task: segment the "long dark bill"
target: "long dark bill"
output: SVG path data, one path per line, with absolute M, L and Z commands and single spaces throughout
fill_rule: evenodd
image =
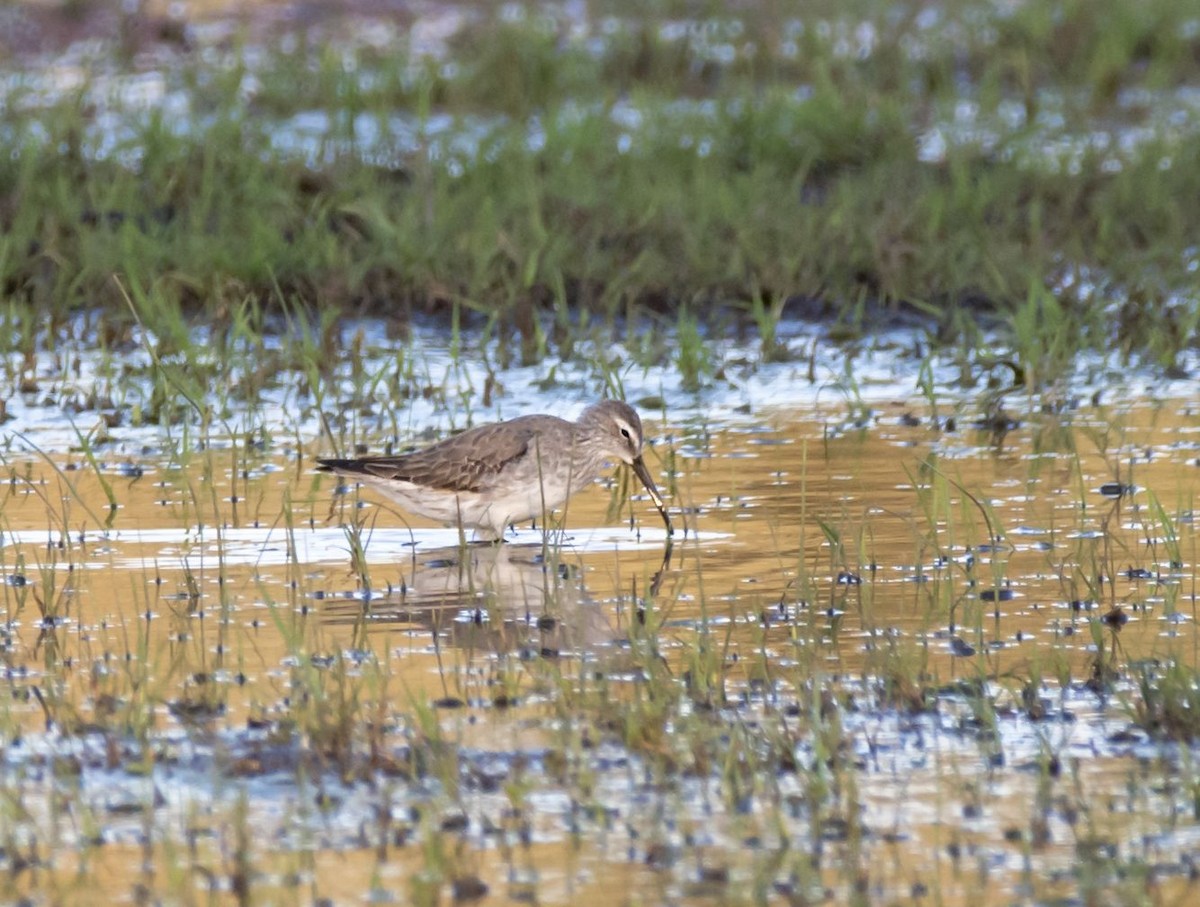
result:
M 631 462 L 633 470 L 644 486 L 661 515 L 665 524 L 668 537 L 673 535 L 673 525 L 667 510 L 665 503 L 641 457 L 640 456 Z

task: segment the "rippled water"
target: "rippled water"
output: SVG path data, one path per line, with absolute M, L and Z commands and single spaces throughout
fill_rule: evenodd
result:
M 857 351 L 835 351 L 798 323 L 784 337 L 808 357 L 766 366 L 732 342 L 716 351 L 726 370 L 698 395 L 683 392 L 674 369 L 644 366 L 618 345 L 602 350 L 647 418 L 648 461 L 682 528 L 670 550 L 651 502 L 624 496 L 619 475 L 572 498 L 559 527 L 520 527 L 503 547 L 462 545 L 456 531 L 431 525 L 311 469 L 332 417 L 358 412 L 335 430 L 375 451 L 520 411 L 576 412 L 602 385 L 588 360 L 504 371 L 488 402 L 483 370 L 422 335 L 404 349 L 405 368 L 442 392 L 392 404 L 387 383 L 356 380 L 348 363 L 333 370 L 321 401 L 302 392 L 297 375 L 279 373 L 251 408 L 228 415 L 238 432 L 117 421 L 90 461 L 78 442 L 104 410 L 64 417 L 65 403 L 107 381 L 104 363 L 88 359 L 69 382 L 47 356 L 36 389 L 14 395 L 4 429 L 9 482 L 0 523 L 4 655 L 9 688 L 1 784 L 25 812 L 12 825 L 15 840 L 84 843 L 89 814 L 115 863 L 141 840 L 178 841 L 181 828 L 222 826 L 231 810 L 247 809 L 282 887 L 300 853 L 316 891 L 362 898 L 376 869 L 369 830 L 382 796 L 393 817 L 446 808 L 445 780 L 344 777 L 281 730 L 298 670 L 385 670 L 392 721 L 415 729 L 432 720 L 460 754 L 460 843 L 493 890 L 515 872 L 487 824 L 503 816 L 511 784 L 527 785 L 529 877 L 546 903 L 601 896 L 610 870 L 647 898 L 699 899 L 761 874 L 769 854 L 816 849 L 810 817 L 771 812 L 819 775 L 821 741 L 797 738 L 792 752 L 811 771 L 771 778 L 741 806 L 721 802 L 711 777 L 684 778 L 670 795 L 642 787 L 648 771 L 637 751 L 605 738 L 589 751 L 593 802 L 583 820 L 575 789 L 552 781 L 564 721 L 558 692 L 510 686 L 530 659 L 561 663 L 564 690 L 600 675 L 633 694 L 641 682 L 629 654 L 643 623 L 660 621 L 659 646 L 674 679 L 687 683 L 700 639 L 718 639 L 727 675 L 721 719 L 771 735 L 809 690 L 838 689 L 854 705 L 842 718 L 868 839 L 827 827 L 827 858 L 811 883 L 833 885 L 857 846 L 873 852 L 872 892 L 892 897 L 934 885 L 949 898 L 987 886 L 1004 903 L 1026 890 L 1042 899 L 1080 884 L 1070 873 L 1085 839 L 1123 865 L 1144 862 L 1183 886 L 1196 849 L 1188 750 L 1156 743 L 1132 725 L 1127 694 L 1096 695 L 1085 682 L 1106 664 L 1134 679 L 1137 665 L 1196 661 L 1195 504 L 1200 408 L 1176 386 L 1092 365 L 1086 398 L 1010 395 L 988 415 L 954 382 L 954 363 L 931 361 L 927 394 L 894 365 L 913 339 L 890 334 Z M 133 673 L 154 703 L 153 760 L 106 727 L 109 689 L 129 698 Z M 878 693 L 900 664 L 939 700 L 931 712 L 899 711 Z M 1050 757 L 1078 794 L 1071 805 L 1033 816 L 1031 803 Z M 400 893 L 429 853 L 400 844 L 377 884 Z M 355 325 L 366 332 L 366 372 L 386 376 L 399 355 L 378 327 Z M 981 736 L 975 688 L 995 695 L 994 729 Z M 64 813 L 56 798 L 65 783 L 77 806 Z M 113 891 L 129 890 L 131 876 L 114 871 Z M 1022 837 L 1033 822 L 1045 840 Z

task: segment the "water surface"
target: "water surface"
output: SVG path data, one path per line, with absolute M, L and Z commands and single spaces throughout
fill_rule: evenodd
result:
M 888 342 L 841 363 L 830 353 L 810 382 L 811 364 L 764 366 L 695 397 L 668 388 L 669 371 L 626 372 L 630 399 L 662 397 L 657 412 L 644 404 L 651 466 L 681 528 L 670 549 L 652 504 L 620 472 L 576 496 L 550 526 L 519 526 L 503 546 L 477 545 L 311 468 L 329 442 L 287 375 L 227 423 L 254 427 L 238 434 L 118 423 L 109 440 L 85 451 L 57 413 L 54 377 L 11 409 L 0 559 L 8 684 L 3 785 L 24 811 L 13 832 L 27 843 L 55 838 L 110 870 L 140 841 L 165 873 L 181 828 L 205 828 L 200 865 L 231 846 L 229 816 L 242 812 L 262 835 L 249 845 L 282 892 L 295 891 L 293 870 L 320 896 L 363 897 L 375 885 L 404 898 L 436 837 L 452 841 L 475 878 L 556 904 L 605 897 L 599 880 L 619 871 L 633 893 L 690 903 L 772 879 L 781 895 L 814 885 L 840 890 L 867 868 L 871 890 L 888 898 L 935 886 L 950 901 L 987 887 L 1001 904 L 1027 890 L 1039 898 L 1078 891 L 1081 840 L 1115 865 L 1145 865 L 1182 887 L 1195 849 L 1188 750 L 1156 742 L 1133 724 L 1133 690 L 1144 667 L 1196 660 L 1194 494 L 1200 414 L 1188 397 L 1050 400 L 1013 395 L 989 416 L 949 385 L 922 399 L 890 370 Z M 821 739 L 798 735 L 790 747 L 801 773 L 757 778 L 742 800 L 730 802 L 720 773 L 653 782 L 652 762 L 625 735 L 572 718 L 571 701 L 599 681 L 617 699 L 650 693 L 640 648 L 651 626 L 665 671 L 652 682 L 687 685 L 719 728 L 772 740 L 823 696 L 842 704 L 838 756 L 858 785 L 851 825 L 839 831 L 804 805 L 823 762 Z M 350 430 L 368 449 L 407 445 L 490 414 L 457 407 L 451 382 L 446 396 L 387 411 L 366 406 Z M 505 372 L 506 393 L 490 403 L 496 415 L 584 405 L 589 372 L 562 368 L 554 392 L 538 391 L 545 367 Z M 300 693 L 329 697 L 328 720 L 380 726 L 383 751 L 344 760 L 295 723 Z M 457 778 L 420 774 L 406 761 L 435 730 L 456 751 Z M 466 362 L 427 346 L 423 366 L 477 388 Z M 720 688 L 698 693 L 699 652 L 717 652 Z M 583 734 L 589 782 L 558 770 Z M 359 385 L 334 373 L 326 400 L 361 398 Z M 393 843 L 383 859 L 373 837 L 382 807 Z M 809 878 L 795 868 L 824 839 L 826 854 Z M 112 870 L 111 891 L 129 891 L 139 876 Z M 520 789 L 520 829 L 503 825 Z M 70 815 L 92 816 L 102 847 Z M 986 690 L 995 710 L 982 714 L 972 690 Z M 64 814 L 54 792 L 66 788 L 76 805 Z M 149 715 L 150 734 L 122 722 Z

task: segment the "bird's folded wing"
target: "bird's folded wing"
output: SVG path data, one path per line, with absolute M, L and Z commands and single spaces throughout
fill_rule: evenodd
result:
M 525 455 L 537 432 L 523 426 L 515 427 L 510 423 L 501 430 L 501 425 L 489 425 L 470 430 L 424 450 L 396 457 L 367 458 L 359 462 L 362 474 L 388 480 L 401 480 L 431 488 L 463 492 L 478 492 L 487 488 L 493 479 L 507 464 Z

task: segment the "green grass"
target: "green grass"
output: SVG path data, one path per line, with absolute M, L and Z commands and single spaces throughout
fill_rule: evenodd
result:
M 128 115 L 116 154 L 96 155 L 86 92 L 39 107 L 8 106 L 0 165 L 0 304 L 6 385 L 69 405 L 74 381 L 58 342 L 92 334 L 109 399 L 78 400 L 76 466 L 35 490 L 55 534 L 104 525 L 103 501 L 126 493 L 106 472 L 96 413 L 159 426 L 172 521 L 215 531 L 262 519 L 290 539 L 328 509 L 326 486 L 299 482 L 276 511 L 252 467 L 299 438 L 307 414 L 337 410 L 324 441 L 339 447 L 412 434 L 393 401 L 447 394 L 398 330 L 395 359 L 383 362 L 336 330 L 340 316 L 442 317 L 457 355 L 464 326 L 486 329 L 477 353 L 496 367 L 563 356 L 638 314 L 674 331 L 634 331 L 626 346 L 634 361 L 667 363 L 700 395 L 722 370 L 707 340 L 731 325 L 757 334 L 764 362 L 804 355 L 779 341 L 780 320 L 815 310 L 847 339 L 897 314 L 918 316 L 935 342 L 955 343 L 998 426 L 1006 395 L 1059 382 L 1084 349 L 1109 349 L 1168 367 L 1194 340 L 1200 149 L 1165 119 L 1200 76 L 1200 44 L 1186 3 L 1125 3 L 1101 17 L 1083 1 L 1007 8 L 969 0 L 920 9 L 864 0 L 727 13 L 724 4 L 618 4 L 618 27 L 590 48 L 539 13 L 502 21 L 486 13 L 452 42 L 452 68 L 369 47 L 274 47 L 235 47 L 222 65 L 187 58 L 172 78 L 197 115 L 188 130 L 163 115 Z M 171 755 L 161 730 L 174 721 L 195 741 L 233 746 L 212 764 L 217 787 L 266 774 L 300 789 L 298 812 L 334 810 L 327 788 L 369 784 L 381 805 L 360 834 L 378 852 L 379 876 L 362 886 L 432 904 L 486 876 L 478 840 L 451 820 L 498 823 L 509 867 L 545 860 L 517 830 L 540 814 L 534 793 L 561 793 L 572 805 L 563 833 L 587 861 L 606 849 L 687 893 L 750 901 L 839 897 L 855 903 L 929 879 L 934 899 L 990 886 L 951 820 L 925 878 L 896 868 L 875 786 L 903 788 L 886 742 L 895 724 L 929 734 L 939 816 L 1006 814 L 1005 842 L 1022 851 L 1036 897 L 1053 897 L 1037 852 L 1074 834 L 1079 855 L 1060 887 L 1088 901 L 1118 886 L 1124 903 L 1147 902 L 1147 871 L 1136 855 L 1105 850 L 1116 782 L 1089 773 L 1072 740 L 1055 716 L 1106 702 L 1155 742 L 1194 744 L 1200 736 L 1196 651 L 1164 640 L 1151 661 L 1131 663 L 1102 614 L 1123 603 L 1114 580 L 1150 546 L 1153 563 L 1191 563 L 1188 492 L 1148 494 L 1135 541 L 1070 536 L 1097 523 L 1115 534 L 1126 515 L 1094 516 L 1094 481 L 1130 481 L 1126 430 L 1110 412 L 1092 438 L 1109 473 L 1085 470 L 1068 412 L 1034 429 L 1033 450 L 1064 452 L 1070 506 L 1040 569 L 1062 586 L 1054 600 L 1097 604 L 1061 617 L 1079 637 L 1050 637 L 1024 662 L 984 645 L 1000 631 L 982 594 L 1020 580 L 1009 551 L 984 552 L 1001 521 L 989 498 L 961 485 L 953 458 L 931 456 L 910 474 L 912 558 L 929 580 L 902 591 L 903 632 L 890 633 L 893 586 L 874 577 L 879 514 L 819 507 L 819 477 L 804 458 L 799 538 L 773 508 L 782 595 L 740 593 L 732 611 L 712 578 L 668 576 L 668 592 L 648 595 L 650 562 L 604 607 L 622 623 L 612 662 L 542 651 L 438 649 L 441 701 L 407 685 L 402 653 L 425 643 L 368 628 L 365 610 L 347 633 L 328 626 L 310 593 L 397 575 L 362 553 L 370 524 L 346 509 L 347 567 L 314 577 L 308 564 L 289 560 L 286 583 L 247 579 L 263 611 L 247 612 L 224 555 L 133 573 L 117 643 L 87 642 L 70 630 L 86 613 L 73 583 L 78 552 L 4 555 L 6 615 L 27 629 L 4 655 L 18 668 L 0 711 L 0 741 L 10 747 L 49 724 L 67 740 L 102 734 L 111 770 L 151 779 Z M 145 895 L 194 901 L 199 869 L 243 903 L 274 899 L 271 865 L 317 890 L 333 878 L 312 873 L 317 843 L 288 856 L 255 835 L 249 795 L 198 820 L 220 830 L 197 851 L 146 804 Z M 54 843 L 25 811 L 35 794 L 20 773 L 3 776 L 0 893 L 14 899 L 28 893 L 22 854 Z M 1127 768 L 1139 797 L 1181 786 L 1195 811 L 1200 785 L 1188 757 Z M 333 125 L 318 164 L 279 144 L 290 116 L 323 110 Z M 943 160 L 922 160 L 921 138 L 968 100 L 978 136 L 950 141 Z M 101 859 L 107 816 L 66 790 L 63 806 L 85 831 L 80 860 Z M 300 375 L 285 397 L 298 437 L 267 437 L 263 390 Z M 495 728 L 497 752 L 513 758 L 499 778 L 475 774 L 476 722 Z M 851 365 L 841 380 L 848 432 L 873 430 Z M 1117 151 L 1072 145 L 1098 128 L 1145 128 L 1143 140 Z M 411 131 L 412 143 L 356 144 L 355 118 Z M 1030 775 L 1015 760 L 1014 723 L 1029 720 L 1041 744 Z M 1151 832 L 1170 827 L 1167 797 L 1133 809 Z M 1030 776 L 1037 787 L 1024 821 L 1008 788 Z M 265 663 L 257 648 L 269 633 L 285 641 L 285 663 Z M 705 798 L 718 843 L 687 813 L 697 791 Z M 596 361 L 596 382 L 620 393 L 620 363 Z M 1167 587 L 1162 612 L 1187 611 L 1190 587 Z M 64 758 L 54 764 L 63 785 L 96 769 Z M 507 810 L 480 810 L 483 783 L 504 791 Z M 278 667 L 250 693 L 225 678 Z M 677 38 L 673 22 L 707 12 L 712 21 Z M 861 666 L 828 656 L 862 642 Z M 947 661 L 952 635 L 978 653 Z M 977 355 L 984 327 L 1001 347 Z M 691 494 L 672 469 L 677 501 Z M 937 407 L 928 360 L 922 382 Z M 846 450 L 827 439 L 824 460 Z
M 339 881 L 432 904 L 484 882 L 499 891 L 518 866 L 531 892 L 555 904 L 558 874 L 626 870 L 642 879 L 744 903 L 819 890 L 853 904 L 898 897 L 919 883 L 936 899 L 1009 895 L 1019 873 L 983 861 L 1004 852 L 1037 898 L 1097 896 L 1117 885 L 1123 903 L 1146 903 L 1150 876 L 1194 887 L 1163 851 L 1139 855 L 1136 842 L 1193 821 L 1198 784 L 1188 750 L 1128 753 L 1112 739 L 1112 720 L 1171 745 L 1198 739 L 1194 636 L 1150 643 L 1154 660 L 1132 661 L 1097 610 L 1061 615 L 1097 647 L 1094 660 L 1076 639 L 1048 633 L 1022 653 L 989 650 L 979 637 L 1004 637 L 980 594 L 1039 571 L 1063 577 L 1063 601 L 1103 591 L 1155 532 L 1168 556 L 1193 561 L 1189 498 L 1151 495 L 1132 526 L 1113 524 L 1114 544 L 1069 535 L 1106 520 L 1084 507 L 1089 487 L 1059 476 L 1072 498 L 1059 544 L 1044 553 L 982 550 L 1013 512 L 958 482 L 959 460 L 928 458 L 910 476 L 901 518 L 915 564 L 929 565 L 930 582 L 897 585 L 882 550 L 888 514 L 862 511 L 821 487 L 822 464 L 853 472 L 866 427 L 807 452 L 791 481 L 805 490 L 801 525 L 762 505 L 759 518 L 773 523 L 779 573 L 720 569 L 721 555 L 684 542 L 664 590 L 646 593 L 656 557 L 648 556 L 613 583 L 611 595 L 578 602 L 614 618 L 616 642 L 587 653 L 540 650 L 511 638 L 495 650 L 450 639 L 451 614 L 411 635 L 335 591 L 406 575 L 406 564 L 363 564 L 356 530 L 347 534 L 345 563 L 323 566 L 292 557 L 278 570 L 250 568 L 197 542 L 142 568 L 81 569 L 99 557 L 85 548 L 0 547 L 1 593 L 17 641 L 3 653 L 14 671 L 0 711 L 0 738 L 13 760 L 0 778 L 5 826 L 0 892 L 14 901 L 33 886 L 96 886 L 105 861 L 126 861 L 113 887 L 142 884 L 150 897 L 184 901 L 208 884 L 249 904 L 297 900 L 276 890 L 303 881 L 310 899 L 337 893 Z M 161 469 L 181 498 L 168 523 L 230 528 L 274 479 L 242 474 L 257 455 L 250 442 L 218 446 L 226 427 L 212 421 L 186 470 Z M 83 521 L 84 480 L 102 500 L 101 462 L 80 451 L 78 472 L 45 470 L 49 482 L 27 490 L 54 536 L 72 537 Z M 1109 416 L 1106 430 L 1059 463 L 1068 473 L 1096 477 L 1131 444 L 1135 428 Z M 267 511 L 293 546 L 311 507 L 327 511 L 327 491 L 297 480 Z M 314 830 L 287 846 L 258 828 L 264 786 L 295 792 L 290 811 Z M 151 795 L 187 767 L 210 770 L 215 797 L 187 806 L 186 818 Z M 113 635 L 95 624 L 87 599 L 116 576 L 130 588 Z M 544 600 L 524 603 L 534 619 L 571 620 L 569 579 L 550 568 Z M 132 810 L 144 821 L 144 859 L 131 862 L 103 832 Z M 99 771 L 146 781 L 145 796 L 99 801 L 85 796 Z M 356 790 L 372 803 L 336 850 L 313 819 L 325 816 L 332 836 Z M 63 747 L 49 757 L 45 789 L 20 739 Z M 404 661 L 438 645 L 438 677 L 421 682 Z M 948 661 L 944 629 L 952 626 L 979 650 L 971 659 Z M 31 880 L 23 856 L 56 846 L 56 862 Z M 72 757 L 72 744 L 104 741 L 104 762 Z M 628 571 L 593 552 L 587 576 L 599 588 L 604 570 Z M 925 846 L 943 864 L 909 871 L 907 857 Z M 558 859 L 536 836 L 563 838 L 574 856 Z M 940 817 L 932 825 L 907 815 L 917 798 Z M 544 826 L 546 793 L 571 803 Z M 62 813 L 38 820 L 37 806 L 51 792 Z M 574 567 L 574 556 L 547 548 L 547 564 Z M 489 596 L 489 633 L 506 619 Z M 844 569 L 861 575 L 862 586 L 835 580 Z M 849 396 L 844 407 L 860 422 L 863 404 Z M 68 617 L 40 634 L 35 620 Z M 828 545 L 805 545 L 802 533 L 820 534 Z M 333 869 L 312 868 L 322 856 L 337 860 Z M 69 825 L 81 837 L 55 842 Z M 180 757 L 194 745 L 213 755 Z M 927 780 L 910 792 L 908 772 Z M 500 851 L 507 873 L 487 857 Z
M 589 28 L 594 44 L 569 37 L 567 24 L 528 9 L 524 17 L 484 16 L 454 38 L 446 64 L 367 46 L 295 50 L 269 44 L 251 57 L 239 46 L 219 65 L 188 57 L 171 80 L 195 113 L 187 128 L 166 115 L 125 113 L 116 150 L 99 159 L 86 90 L 43 106 L 12 104 L 0 164 L 0 306 L 19 324 L 28 306 L 54 315 L 101 306 L 116 321 L 132 319 L 112 278 L 121 277 L 147 326 L 166 341 L 192 318 L 227 327 L 248 312 L 475 313 L 500 336 L 516 333 L 524 362 L 571 349 L 576 324 L 650 310 L 701 320 L 744 318 L 761 332 L 765 358 L 781 356 L 772 328 L 799 301 L 813 302 L 851 333 L 900 310 L 916 312 L 943 336 L 977 338 L 980 325 L 996 326 L 1037 383 L 1061 374 L 1078 348 L 1111 348 L 1169 366 L 1189 342 L 1198 320 L 1192 247 L 1200 225 L 1200 146 L 1167 122 L 1187 105 L 1175 92 L 1200 78 L 1196 38 L 1183 2 L 1125 3 L 1097 18 L 1083 2 L 1058 2 L 1006 10 L 968 0 L 921 12 L 865 0 L 861 3 L 724 13 L 679 36 L 672 3 Z M 281 145 L 289 116 L 322 110 L 332 123 L 318 164 Z M 956 103 L 971 102 L 975 135 L 950 141 L 942 159 L 927 163 L 918 153 L 924 132 L 939 123 L 953 134 Z M 1113 149 L 1086 145 L 1095 129 L 1144 132 L 1139 142 Z M 385 139 L 371 148 L 354 137 L 355 118 L 375 124 Z M 393 141 L 393 117 L 412 138 Z M 14 333 L 14 348 L 30 343 L 28 330 Z

